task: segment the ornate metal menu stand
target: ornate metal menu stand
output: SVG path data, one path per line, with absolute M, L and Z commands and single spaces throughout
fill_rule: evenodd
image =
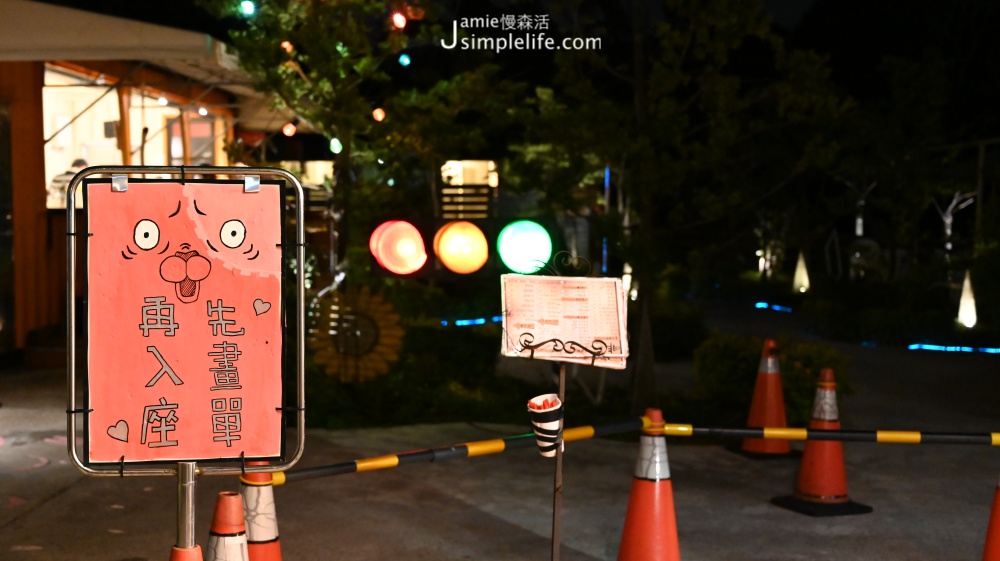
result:
M 563 462 L 562 427 L 558 437 L 559 444 L 555 451 L 555 462 L 553 494 L 552 547 L 551 561 L 558 561 L 560 556 L 561 528 L 561 510 L 563 486 Z M 530 351 L 529 359 L 534 358 L 534 351 L 539 348 L 551 344 L 554 351 L 573 354 L 579 351 L 591 355 L 591 364 L 608 350 L 609 346 L 602 341 L 596 339 L 592 344 L 592 350 L 579 343 L 572 341 L 564 342 L 558 339 L 550 339 L 534 345 L 534 334 L 525 332 L 520 335 L 519 342 L 523 349 Z M 565 391 L 566 363 L 559 361 L 558 396 L 560 402 L 565 404 Z

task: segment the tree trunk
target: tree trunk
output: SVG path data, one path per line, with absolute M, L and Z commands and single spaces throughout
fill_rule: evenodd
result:
M 635 360 L 633 364 L 631 400 L 631 414 L 635 416 L 643 415 L 647 407 L 654 407 L 658 404 L 654 353 L 650 319 L 650 299 L 648 295 L 653 286 L 640 282 L 639 286 L 640 294 L 646 293 L 648 296 L 640 297 L 639 318 L 638 324 L 639 328 L 638 338 L 634 356 Z

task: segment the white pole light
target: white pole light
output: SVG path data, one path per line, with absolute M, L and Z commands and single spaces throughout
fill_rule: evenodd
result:
M 810 287 L 810 283 L 803 253 L 800 251 L 793 279 L 793 291 L 797 293 L 804 293 L 808 291 Z
M 973 291 L 971 284 L 970 271 L 966 271 L 965 279 L 964 279 L 957 320 L 962 325 L 967 328 L 973 328 L 977 322 L 977 316 Z

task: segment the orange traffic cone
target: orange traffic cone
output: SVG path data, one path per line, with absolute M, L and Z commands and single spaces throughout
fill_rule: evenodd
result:
M 273 491 L 273 478 L 271 473 L 247 473 L 241 477 L 241 494 L 243 498 L 243 511 L 246 523 L 249 561 L 282 561 Z M 267 465 L 267 462 L 246 462 L 250 466 Z
M 640 437 L 640 447 L 618 557 L 618 561 L 679 561 L 680 557 L 673 494 L 667 455 L 666 439 L 663 433 L 664 422 L 660 409 L 647 409 L 646 415 L 651 422 Z
M 787 425 L 776 343 L 773 339 L 767 339 L 764 344 L 747 423 L 747 427 L 786 427 Z M 771 457 L 790 454 L 791 448 L 788 440 L 778 439 L 748 438 L 743 440 L 742 451 L 758 457 Z
M 193 548 L 184 548 L 172 547 L 170 552 L 169 561 L 203 561 L 202 549 L 196 544 Z
M 248 555 L 246 529 L 244 520 L 242 498 L 238 492 L 219 492 L 211 526 L 205 561 L 248 561 Z
M 1000 561 L 1000 485 L 999 483 L 997 489 L 995 490 L 991 513 L 986 537 L 986 541 L 982 561 Z
M 853 502 L 848 497 L 842 441 L 808 440 L 805 444 L 795 489 L 791 496 L 775 497 L 770 501 L 775 505 L 812 516 L 832 516 L 871 513 L 872 507 Z M 823 368 L 819 377 L 810 429 L 839 430 L 840 426 L 836 395 L 836 385 L 832 368 Z

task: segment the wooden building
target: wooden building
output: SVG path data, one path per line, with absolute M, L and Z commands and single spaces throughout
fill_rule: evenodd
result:
M 240 131 L 254 132 L 257 139 L 280 128 L 289 118 L 269 111 L 266 96 L 255 92 L 221 41 L 207 34 L 27 0 L 0 0 L 0 357 L 22 357 L 29 363 L 64 361 L 65 324 L 68 302 L 66 275 L 66 212 L 48 189 L 54 175 L 63 174 L 75 159 L 85 159 L 88 165 L 230 165 L 224 147 Z

